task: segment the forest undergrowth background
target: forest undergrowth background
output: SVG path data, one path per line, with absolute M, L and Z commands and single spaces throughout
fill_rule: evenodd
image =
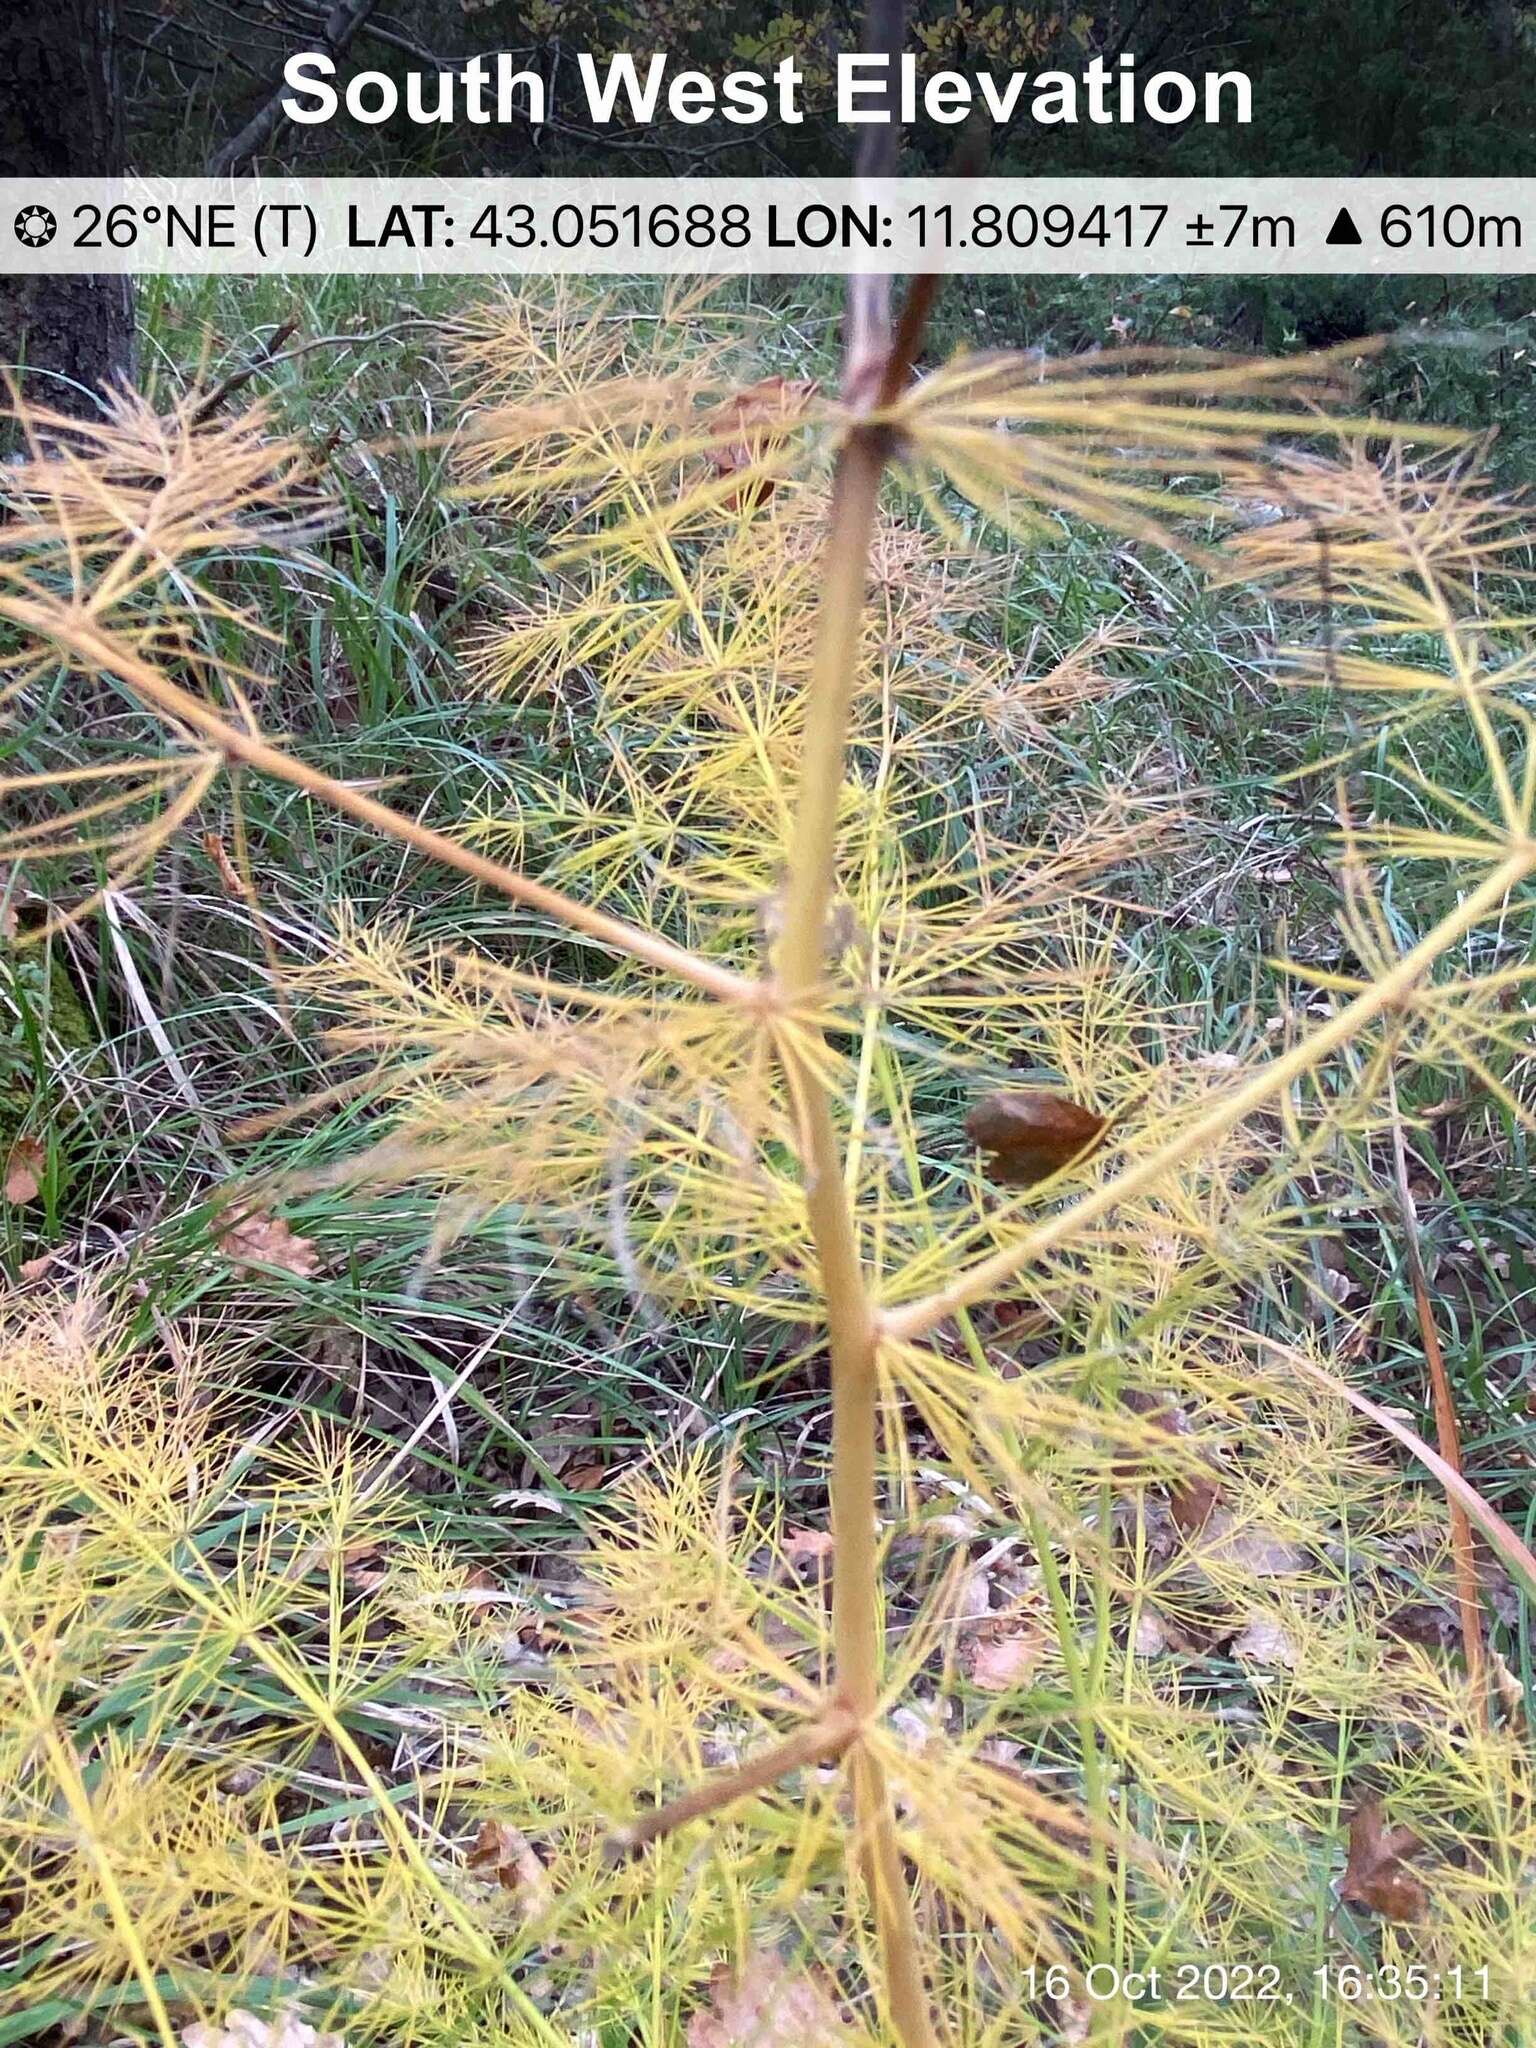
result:
M 669 2043 L 906 2040 L 838 1757 L 808 1751 L 724 1810 L 635 1841 L 638 1818 L 793 1738 L 831 1669 L 828 1397 L 821 1286 L 808 1248 L 803 1104 L 732 989 L 771 968 L 783 940 L 825 540 L 839 350 L 836 304 L 569 286 L 477 307 L 341 280 L 297 305 L 275 286 L 156 286 L 145 316 L 155 395 L 89 482 L 12 475 L 0 550 L 10 675 L 0 1071 L 6 1264 L 0 2041 Z M 959 2042 L 1519 2042 L 1536 1988 L 1529 1722 L 1535 1684 L 1520 1542 L 1533 1538 L 1528 931 L 1516 892 L 1490 902 L 1400 1000 L 1086 1229 L 892 1344 L 878 1565 L 889 1656 L 871 1750 L 886 1780 L 938 2037 Z M 1187 1130 L 1411 952 L 1531 830 L 1524 524 L 1479 485 L 1476 438 L 1326 437 L 1307 404 L 1274 420 L 1277 442 L 1168 440 L 1123 483 L 1140 416 L 1105 460 L 993 468 L 991 413 L 1036 406 L 1027 385 L 973 392 L 925 357 L 945 475 L 914 462 L 881 495 L 822 961 L 836 994 L 816 1016 L 865 1254 L 893 1318 Z M 162 534 L 101 617 L 140 656 L 351 788 L 704 964 L 694 1001 L 652 970 L 166 723 L 79 645 L 65 661 L 25 609 L 101 582 L 152 498 Z M 1441 1443 L 1426 1356 L 1439 1339 L 1473 1493 L 1458 1558 L 1445 1490 L 1401 1434 Z M 1104 320 L 1110 370 L 1134 306 Z

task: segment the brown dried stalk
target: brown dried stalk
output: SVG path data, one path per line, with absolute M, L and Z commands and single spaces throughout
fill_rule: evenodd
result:
M 698 1819 L 706 1818 L 745 1798 L 762 1791 L 795 1769 L 838 1760 L 847 1750 L 859 1730 L 853 1716 L 834 1704 L 777 1744 L 737 1767 L 716 1773 L 682 1795 L 639 1816 L 609 1839 L 610 1854 L 616 1859 L 627 1856 Z
M 1521 1580 L 1528 1596 L 1536 1599 L 1536 1556 L 1513 1528 L 1451 1464 L 1392 1411 L 1371 1400 L 1349 1382 L 1330 1373 L 1302 1351 L 1273 1339 L 1259 1336 L 1261 1347 L 1282 1359 L 1291 1368 L 1349 1404 L 1401 1444 L 1440 1482 L 1448 1497 L 1477 1527 L 1509 1568 Z
M 1408 1176 L 1406 1144 L 1394 1077 L 1388 1072 L 1388 1087 L 1392 1116 L 1392 1143 L 1397 1202 L 1403 1230 L 1403 1251 L 1429 1376 L 1437 1442 L 1441 1457 L 1458 1476 L 1464 1476 L 1459 1423 L 1427 1285 L 1416 1208 Z M 1486 1717 L 1485 1663 L 1478 1574 L 1473 1531 L 1465 1508 L 1452 1491 L 1447 1497 L 1449 1528 L 1459 1616 L 1468 1679 L 1482 1713 Z

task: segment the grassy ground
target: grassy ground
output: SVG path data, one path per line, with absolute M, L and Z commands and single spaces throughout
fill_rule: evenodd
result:
M 614 1474 L 676 1422 L 740 1444 L 747 1463 L 811 1499 L 826 1416 L 814 1373 L 781 1373 L 778 1341 L 730 1313 L 659 1328 L 637 1309 L 611 1254 L 573 1251 L 527 1217 L 482 1219 L 438 1258 L 436 1204 L 424 1194 L 313 1186 L 318 1170 L 354 1151 L 368 1119 L 362 1107 L 299 1108 L 333 1077 L 311 998 L 290 1022 L 265 949 L 305 965 L 322 961 L 338 901 L 459 941 L 493 929 L 498 913 L 473 887 L 276 788 L 251 780 L 207 808 L 125 900 L 50 941 L 41 969 L 10 956 L 4 1116 L 44 1148 L 38 1197 L 0 1209 L 6 1263 L 111 1269 L 141 1327 L 211 1330 L 238 1342 L 252 1424 L 335 1416 L 391 1454 L 409 1438 L 408 1478 L 423 1525 L 504 1574 L 560 1558 Z M 1210 592 L 1191 570 L 1136 544 L 1112 545 L 1054 523 L 1007 560 L 1004 597 L 975 628 L 1037 670 L 1104 628 L 1108 688 L 1047 730 L 1020 731 L 966 766 L 976 800 L 1018 835 L 1106 794 L 1181 822 L 1105 887 L 1124 908 L 1118 946 L 1162 1032 L 1241 1057 L 1284 1039 L 1301 996 L 1277 959 L 1349 971 L 1335 919 L 1333 713 L 1324 692 L 1285 684 L 1276 653 L 1289 632 L 1251 592 Z M 453 416 L 441 331 L 457 310 L 451 291 L 378 281 L 153 284 L 145 292 L 146 361 L 168 389 L 229 374 L 278 323 L 297 316 L 297 335 L 254 380 L 284 424 L 325 447 L 341 517 L 306 561 L 245 564 L 237 584 L 272 629 L 258 663 L 273 725 L 308 759 L 448 831 L 515 808 L 529 777 L 579 758 L 588 739 L 557 713 L 489 701 L 465 689 L 459 659 L 467 634 L 538 583 L 538 534 L 481 530 L 447 494 L 440 432 Z M 1487 1097 L 1434 1105 L 1413 1169 L 1436 1311 L 1464 1424 L 1468 1475 L 1518 1528 L 1536 1526 L 1530 1481 L 1536 1255 L 1528 1134 Z M 1374 1306 L 1372 1394 L 1433 1435 L 1421 1351 L 1389 1189 L 1376 1207 L 1329 1218 L 1317 1256 L 1320 1297 Z M 1059 300 L 958 290 L 944 311 L 947 339 L 1050 343 L 1127 323 L 1135 339 L 1219 336 L 1223 305 L 1187 306 L 1173 281 Z M 1376 373 L 1381 391 L 1433 416 L 1518 414 L 1529 370 L 1509 319 L 1495 346 L 1473 353 L 1415 333 Z M 318 1272 L 254 1271 L 227 1256 L 217 1204 L 233 1187 L 299 1174 L 312 1185 L 280 1199 L 284 1219 L 316 1249 Z M 741 293 L 765 321 L 762 370 L 829 376 L 839 309 L 772 279 Z M 16 769 L 64 763 L 77 739 L 45 706 L 4 744 Z M 1469 746 L 1429 739 L 1417 763 L 1431 780 L 1481 802 L 1484 768 Z M 1536 1713 L 1530 1621 L 1501 1593 L 1490 1626 Z M 1429 925 L 1443 883 L 1406 874 L 1388 907 L 1405 937 Z M 1355 766 L 1357 801 L 1400 811 L 1417 799 L 1369 757 Z M 137 716 L 104 700 L 90 747 L 142 745 Z M 298 1113 L 255 1137 L 239 1135 L 240 1120 L 291 1106 Z M 257 904 L 231 876 L 243 832 Z M 1217 1656 L 1209 1680 L 1241 1691 L 1245 1673 Z

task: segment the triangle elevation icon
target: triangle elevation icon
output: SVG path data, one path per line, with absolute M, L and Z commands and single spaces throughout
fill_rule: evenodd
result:
M 1362 244 L 1362 236 L 1347 208 L 1341 206 L 1325 238 L 1326 246 L 1356 246 Z

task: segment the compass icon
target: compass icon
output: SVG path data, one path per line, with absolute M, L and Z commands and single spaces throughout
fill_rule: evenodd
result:
M 17 239 L 27 248 L 40 249 L 50 245 L 57 231 L 56 216 L 46 207 L 39 204 L 31 204 L 22 207 L 16 216 L 14 226 Z

